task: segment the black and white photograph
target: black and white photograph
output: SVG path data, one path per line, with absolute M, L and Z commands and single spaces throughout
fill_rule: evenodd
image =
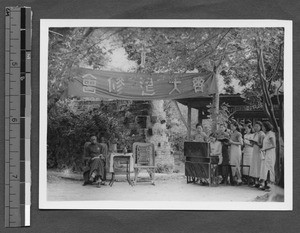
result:
M 42 19 L 40 26 L 40 134 L 39 208 L 44 209 L 143 209 L 174 210 L 292 210 L 293 155 L 292 150 L 292 21 L 276 20 L 69 20 Z

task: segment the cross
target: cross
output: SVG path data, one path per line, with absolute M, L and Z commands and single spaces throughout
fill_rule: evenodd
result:
M 172 92 L 169 92 L 169 95 L 173 93 L 175 90 L 179 92 L 180 93 L 181 93 L 179 89 L 178 88 L 177 84 L 180 84 L 181 82 L 182 81 L 178 81 L 175 77 L 174 81 L 170 81 L 169 83 L 173 83 L 174 84 L 174 88 L 170 91 Z

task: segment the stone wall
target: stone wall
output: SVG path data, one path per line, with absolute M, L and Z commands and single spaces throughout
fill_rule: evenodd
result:
M 153 135 L 148 137 L 147 139 L 148 141 L 153 143 L 155 147 L 156 156 L 155 159 L 156 165 L 158 168 L 158 172 L 173 172 L 175 161 L 174 163 L 174 158 L 170 144 L 168 140 L 167 134 L 166 123 L 157 122 L 152 126 Z
M 160 146 L 161 147 L 156 147 L 156 166 L 164 172 L 173 172 L 175 163 L 173 153 L 171 153 L 171 148 L 169 143 L 167 142 Z

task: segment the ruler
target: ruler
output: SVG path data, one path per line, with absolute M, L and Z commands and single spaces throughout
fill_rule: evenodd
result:
M 5 10 L 5 227 L 18 227 L 30 225 L 30 192 L 31 182 L 30 159 L 30 136 L 31 114 L 31 46 L 32 22 L 31 24 L 32 15 L 31 8 L 27 7 L 6 7 Z

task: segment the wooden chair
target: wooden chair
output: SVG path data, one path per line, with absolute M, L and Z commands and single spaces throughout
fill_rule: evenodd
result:
M 150 176 L 150 180 L 152 185 L 155 185 L 154 180 L 156 166 L 155 165 L 155 154 L 154 145 L 151 143 L 147 143 L 135 142 L 137 143 L 133 143 L 133 149 L 134 169 L 134 174 L 135 172 L 134 180 L 134 184 L 136 184 L 138 180 L 138 175 L 141 170 L 147 170 L 147 171 Z

